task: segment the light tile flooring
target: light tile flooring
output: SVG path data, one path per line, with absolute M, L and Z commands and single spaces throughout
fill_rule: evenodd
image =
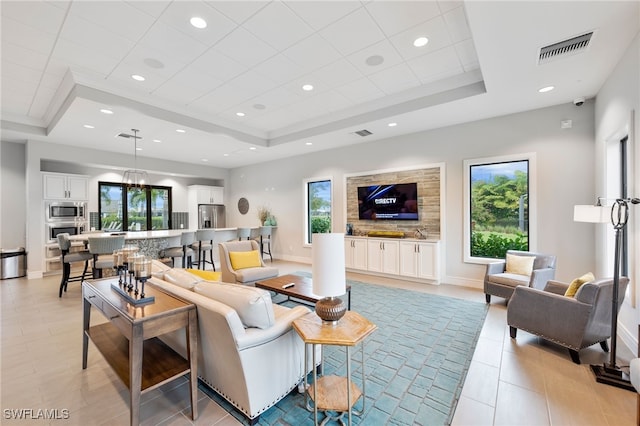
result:
M 17 279 L 0 281 L 0 304 L 2 312 L 0 403 L 2 410 L 0 424 L 109 425 L 128 425 L 128 392 L 94 347 L 90 345 L 88 370 L 81 369 L 81 291 L 78 283 L 70 283 L 68 291 L 60 300 L 57 295 L 59 276 L 33 280 Z M 502 299 L 494 298 L 481 334 L 453 421 L 453 425 L 635 425 L 636 394 L 596 383 L 589 368 L 589 363 L 600 364 L 608 358 L 597 345 L 581 351 L 582 365 L 573 365 L 566 350 L 519 330 L 517 340 L 510 339 L 506 322 L 506 307 Z M 239 425 L 238 421 L 199 391 L 199 416 L 196 422 L 191 422 L 187 381 L 181 379 L 143 395 L 141 410 L 142 425 Z M 472 300 L 484 303 L 484 296 L 480 290 L 448 285 L 431 286 L 349 273 L 349 278 Z M 274 261 L 282 273 L 309 270 L 309 265 Z M 619 364 L 626 364 L 632 356 L 631 351 L 619 344 Z M 29 410 L 37 420 L 17 420 L 12 418 L 20 409 Z M 39 410 L 46 410 L 60 419 L 44 420 Z M 93 315 L 93 319 L 100 322 L 99 315 Z

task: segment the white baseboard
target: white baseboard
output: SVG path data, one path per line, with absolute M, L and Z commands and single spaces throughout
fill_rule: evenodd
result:
M 459 277 L 445 276 L 441 281 L 441 283 L 452 285 L 467 287 L 474 288 L 483 289 L 484 285 L 484 280 L 479 280 Z
M 39 279 L 43 278 L 43 271 L 40 270 L 36 271 L 29 271 L 31 270 L 27 271 L 27 279 Z

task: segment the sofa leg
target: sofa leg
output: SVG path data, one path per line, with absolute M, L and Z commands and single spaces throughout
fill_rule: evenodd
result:
M 258 416 L 252 419 L 248 419 L 249 421 L 249 425 L 252 426 L 257 425 L 259 421 L 260 417 L 261 416 Z
M 491 295 L 489 294 L 485 294 L 485 299 L 487 304 L 489 304 L 491 300 Z
M 517 328 L 515 327 L 510 326 L 510 337 L 514 339 L 516 338 L 517 332 Z
M 579 356 L 579 352 L 575 350 L 571 349 L 569 349 L 569 351 L 572 361 L 576 364 L 581 364 L 580 358 Z
M 603 351 L 605 352 L 609 352 L 609 348 L 607 340 L 604 340 L 600 342 L 600 345 Z

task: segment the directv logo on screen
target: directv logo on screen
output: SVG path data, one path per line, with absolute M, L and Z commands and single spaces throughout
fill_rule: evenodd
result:
M 401 184 L 377 185 L 362 187 L 358 187 L 359 219 L 364 220 L 418 220 L 417 183 L 403 183 Z

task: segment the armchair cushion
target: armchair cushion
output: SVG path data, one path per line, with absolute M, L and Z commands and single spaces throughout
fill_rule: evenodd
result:
M 199 282 L 194 286 L 193 291 L 197 293 L 225 304 L 236 310 L 237 313 L 245 328 L 255 327 L 262 329 L 266 329 L 274 325 L 275 319 L 271 297 L 269 292 L 253 287 L 235 284 L 204 282 Z
M 506 253 L 506 272 L 512 274 L 523 275 L 529 277 L 533 270 L 533 265 L 536 257 L 530 256 L 522 256 L 510 254 Z
M 255 267 L 261 267 L 262 265 L 260 258 L 259 252 L 256 250 L 249 251 L 240 251 L 236 252 L 230 251 L 229 256 L 232 268 L 235 270 L 237 270 Z
M 581 286 L 586 283 L 595 280 L 595 276 L 590 272 L 589 272 L 577 278 L 572 281 L 567 289 L 563 295 L 569 297 L 574 297 Z

